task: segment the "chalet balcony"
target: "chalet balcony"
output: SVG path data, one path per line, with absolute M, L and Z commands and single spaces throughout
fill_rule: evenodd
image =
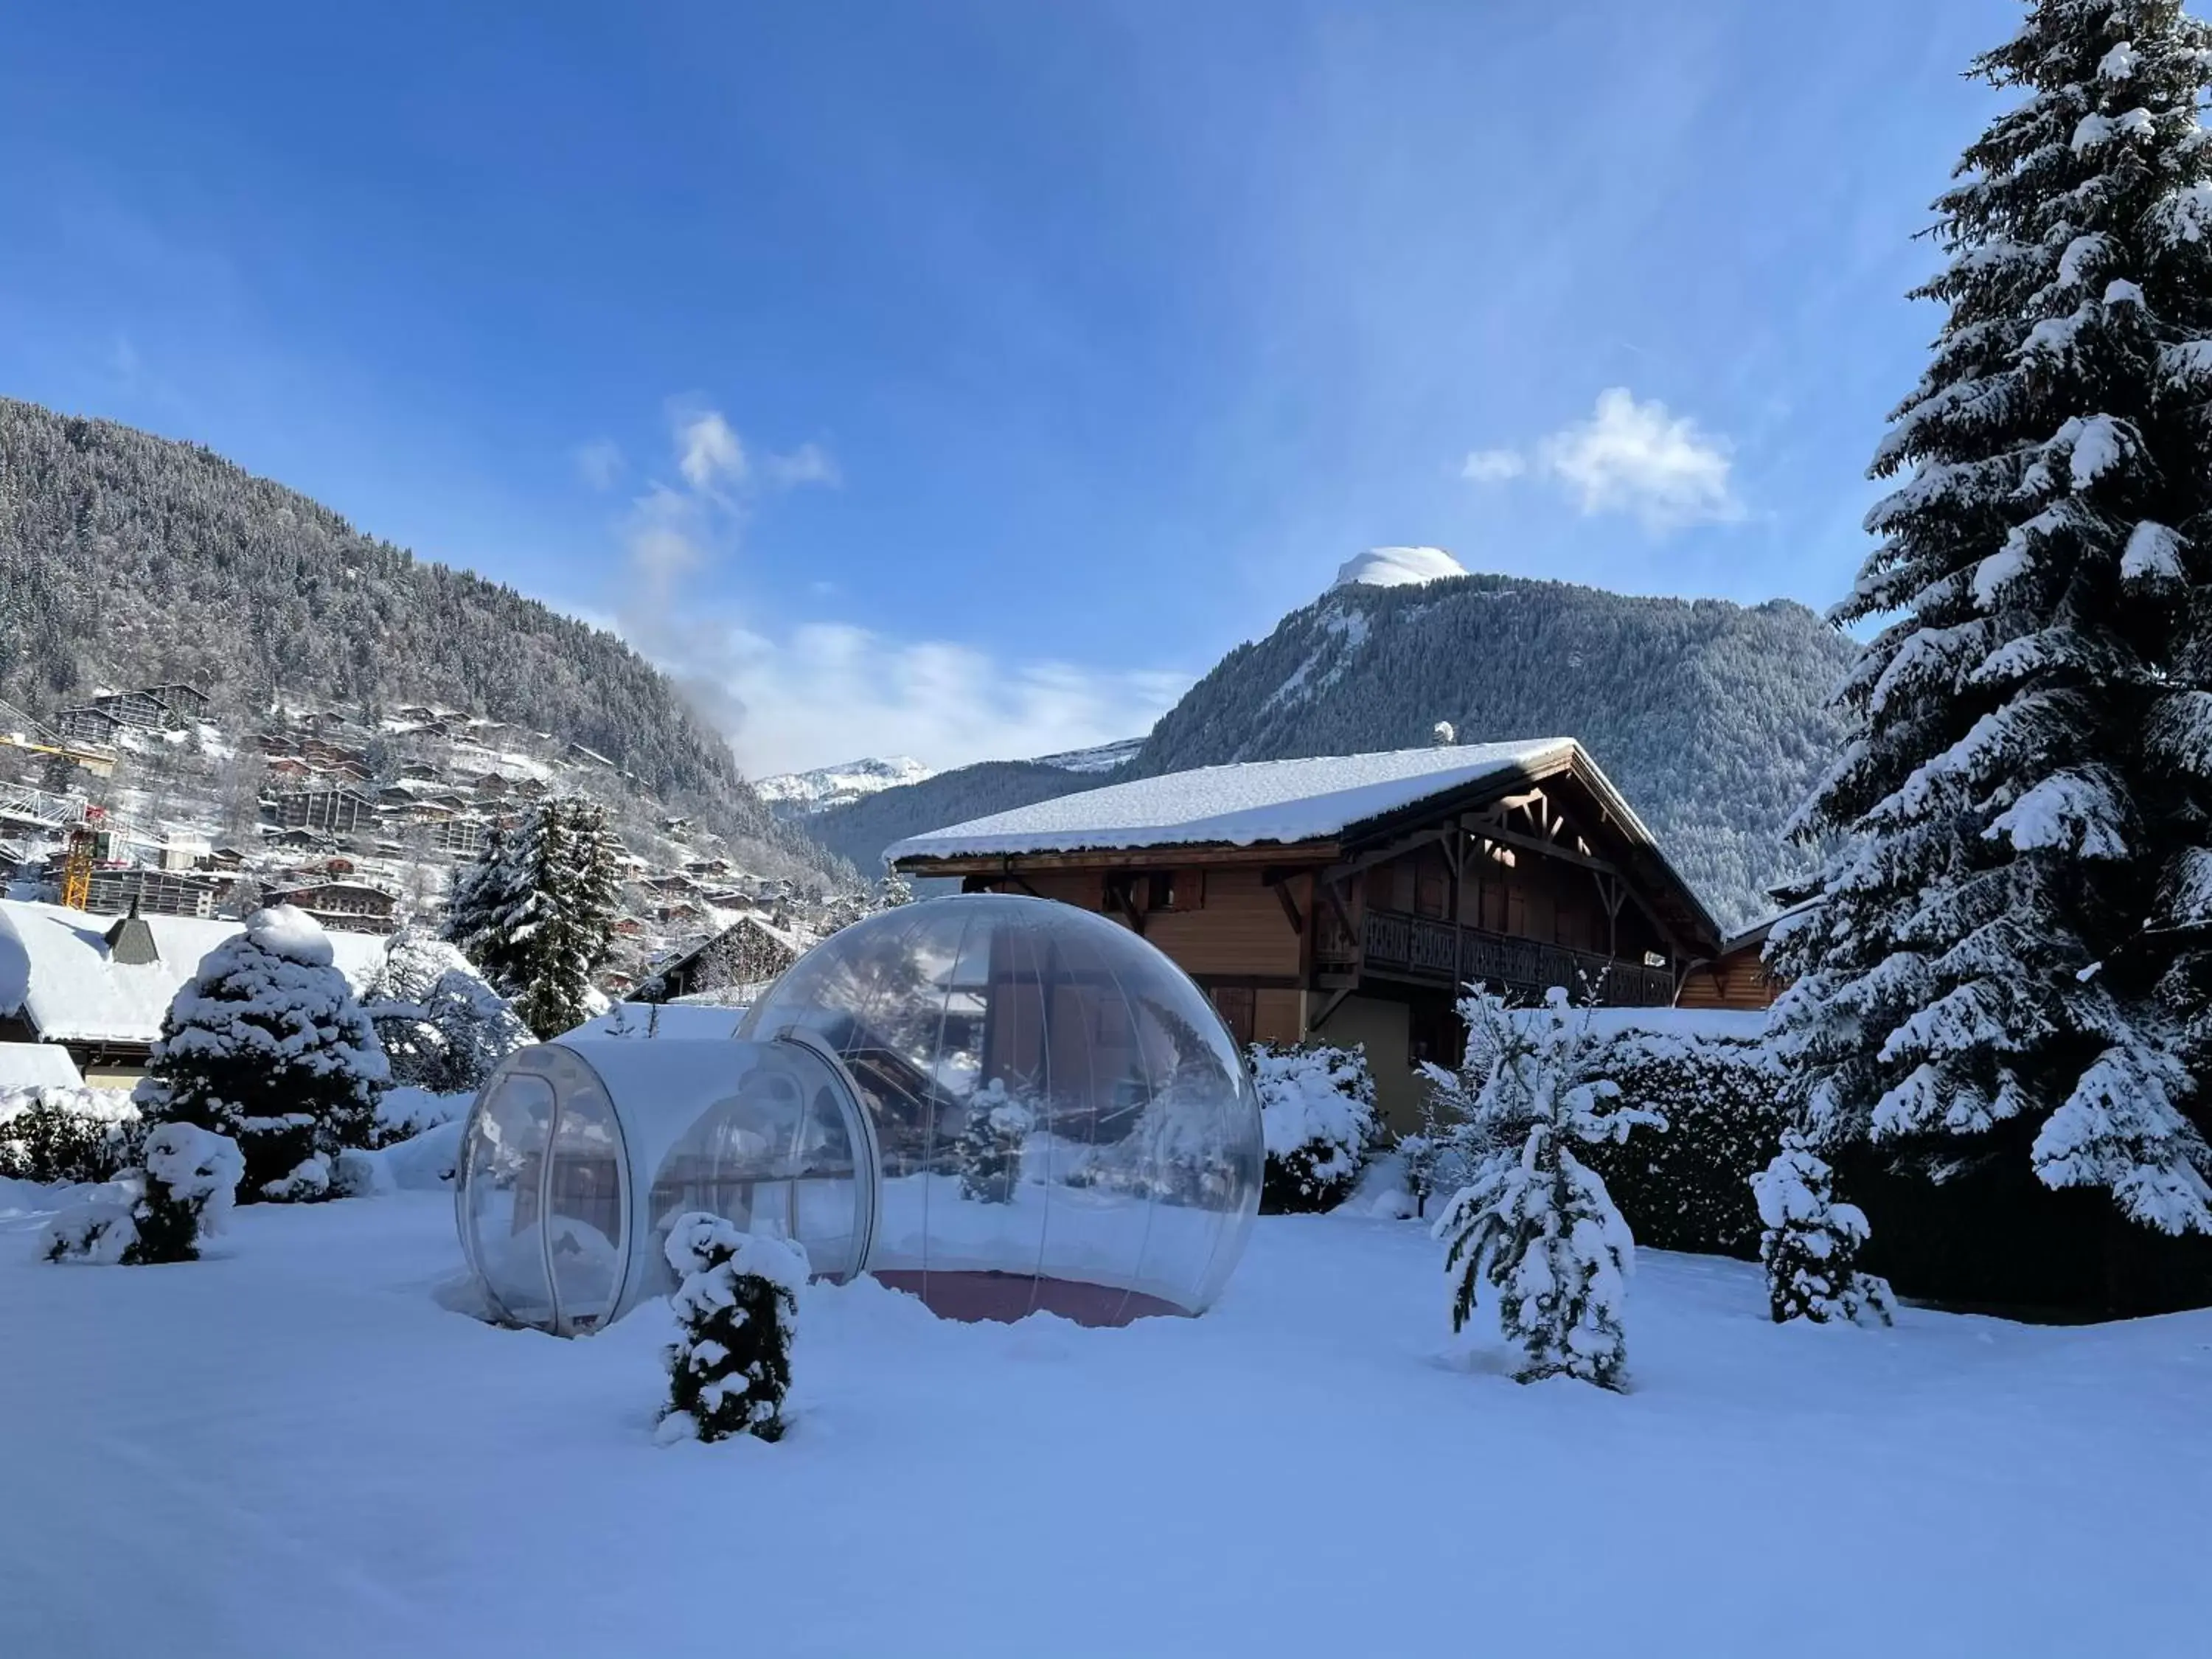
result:
M 1369 910 L 1364 918 L 1361 965 L 1369 970 L 1432 980 L 1448 985 L 1482 982 L 1501 989 L 1534 996 L 1553 986 L 1563 986 L 1579 1000 L 1586 981 L 1602 1003 L 1612 1006 L 1664 1006 L 1671 1003 L 1675 985 L 1670 970 L 1528 939 L 1395 911 Z

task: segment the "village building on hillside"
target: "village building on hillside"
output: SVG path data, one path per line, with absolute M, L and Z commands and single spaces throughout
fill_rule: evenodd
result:
M 205 693 L 186 684 L 167 684 L 97 695 L 88 702 L 64 708 L 55 716 L 54 727 L 64 738 L 73 741 L 112 742 L 119 728 L 151 732 L 181 729 L 202 720 L 210 701 Z
M 397 929 L 397 895 L 366 882 L 332 879 L 301 885 L 270 896 L 269 902 L 290 904 L 307 914 L 329 931 L 387 934 Z
M 377 802 L 368 794 L 349 786 L 294 789 L 277 792 L 269 796 L 269 806 L 276 824 L 282 829 L 308 829 L 341 835 L 352 834 L 374 824 Z
M 886 861 L 909 876 L 959 878 L 964 890 L 1025 892 L 1101 911 L 1148 938 L 1200 984 L 1237 1039 L 1364 1044 L 1386 1114 L 1409 1127 L 1420 1099 L 1419 1062 L 1455 1063 L 1464 1044 L 1455 1000 L 1469 981 L 1534 998 L 1556 984 L 1612 1005 L 1669 1006 L 1688 972 L 1721 951 L 1719 929 L 1626 800 L 1576 741 L 1553 739 L 1225 765 L 1111 785 L 911 838 L 888 848 Z
M 167 915 L 100 915 L 45 903 L 0 899 L 0 1042 L 58 1044 L 89 1085 L 128 1089 L 141 1077 L 170 1003 L 210 950 L 243 930 L 241 921 Z M 382 963 L 385 942 L 380 936 L 338 933 L 331 938 L 335 962 L 358 991 Z
M 756 914 L 748 914 L 719 933 L 654 968 L 636 988 L 633 998 L 643 1002 L 668 1002 L 682 998 L 715 995 L 743 997 L 778 978 L 805 950 L 810 940 Z

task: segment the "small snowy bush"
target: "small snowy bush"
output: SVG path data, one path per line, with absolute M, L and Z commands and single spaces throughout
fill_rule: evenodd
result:
M 47 1261 L 75 1261 L 101 1265 L 143 1265 L 195 1261 L 202 1237 L 222 1231 L 245 1167 L 239 1147 L 229 1139 L 180 1121 L 158 1126 L 146 1138 L 139 1194 L 132 1203 L 98 1200 L 58 1218 L 47 1229 L 43 1252 Z
M 1311 1212 L 1332 1208 L 1351 1193 L 1364 1159 L 1378 1136 L 1374 1085 L 1362 1048 L 1313 1047 L 1290 1048 L 1257 1042 L 1249 1048 L 1249 1060 L 1261 1101 L 1266 1157 L 1261 1207 L 1267 1212 Z
M 957 1145 L 960 1184 L 963 1199 L 988 1203 L 1012 1203 L 1018 1180 L 1024 1146 L 1036 1125 L 1036 1114 L 1030 1105 L 1008 1090 L 1003 1079 L 995 1078 L 976 1092 L 969 1105 L 967 1120 Z
M 680 1337 L 667 1351 L 671 1397 L 662 1416 L 660 1438 L 714 1441 L 744 1432 L 770 1442 L 781 1438 L 785 1428 L 781 1409 L 791 1381 L 790 1352 L 797 1325 L 797 1297 L 805 1283 L 809 1266 L 802 1246 L 783 1239 L 748 1234 L 713 1213 L 692 1211 L 677 1218 L 668 1234 L 665 1255 L 682 1282 L 672 1297 Z
M 1869 1316 L 1890 1323 L 1891 1297 L 1887 1282 L 1857 1271 L 1856 1262 L 1870 1234 L 1865 1216 L 1856 1206 L 1834 1200 L 1832 1169 L 1811 1147 L 1803 1134 L 1794 1129 L 1785 1133 L 1778 1156 L 1751 1182 L 1762 1222 L 1761 1258 L 1767 1273 L 1771 1316 L 1778 1324 L 1799 1316 L 1820 1323 L 1845 1319 L 1862 1322 Z
M 108 1181 L 137 1163 L 142 1130 L 136 1109 L 119 1092 L 84 1088 L 43 1087 L 0 1091 L 0 1176 L 46 1184 L 96 1184 Z
M 386 1057 L 371 1023 L 333 962 L 330 939 L 316 922 L 291 906 L 257 911 L 242 933 L 210 951 L 173 1001 L 135 1101 L 149 1123 L 184 1122 L 236 1139 L 246 1161 L 246 1198 L 325 1196 L 299 1176 L 303 1164 L 372 1139 L 377 1097 L 389 1074 Z
M 1459 1002 L 1477 1075 L 1463 1070 L 1456 1087 L 1471 1145 L 1483 1148 L 1468 1183 L 1444 1206 L 1433 1231 L 1444 1243 L 1453 1329 L 1463 1329 L 1485 1280 L 1498 1291 L 1501 1330 L 1523 1353 L 1518 1380 L 1568 1376 L 1616 1389 L 1625 1385 L 1625 1283 L 1633 1267 L 1633 1239 L 1599 1175 L 1575 1156 L 1575 1145 L 1620 1140 L 1639 1124 L 1665 1128 L 1664 1118 L 1642 1109 L 1618 1106 L 1618 1084 L 1595 1073 L 1595 1048 L 1586 1018 L 1573 1016 L 1565 990 L 1554 988 L 1540 1018 L 1518 1017 L 1500 998 L 1479 989 Z

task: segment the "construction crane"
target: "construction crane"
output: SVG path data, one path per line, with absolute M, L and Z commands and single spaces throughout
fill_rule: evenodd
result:
M 67 841 L 61 886 L 61 902 L 64 908 L 82 910 L 88 907 L 90 880 L 96 858 L 98 839 L 106 814 L 104 807 L 87 805 L 81 820 L 70 828 Z
M 0 744 L 29 753 L 62 757 L 103 778 L 112 775 L 118 757 L 110 751 L 68 742 L 45 725 L 11 703 L 0 699 L 0 715 L 23 722 L 21 731 L 0 731 Z

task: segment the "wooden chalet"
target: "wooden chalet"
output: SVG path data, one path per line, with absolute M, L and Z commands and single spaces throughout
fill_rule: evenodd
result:
M 1692 965 L 1685 975 L 1676 1000 L 1678 1006 L 1692 1008 L 1763 1010 L 1773 1005 L 1785 981 L 1771 971 L 1764 959 L 1765 948 L 1772 929 L 1786 911 L 1726 939 L 1713 958 Z
M 965 890 L 1023 891 L 1099 910 L 1140 933 L 1174 959 L 1205 989 L 1239 1040 L 1364 1043 L 1385 1112 L 1403 1126 L 1419 1107 L 1418 1062 L 1455 1063 L 1464 1040 L 1454 1005 L 1462 985 L 1476 981 L 1531 998 L 1558 984 L 1615 1005 L 1669 1006 L 1691 968 L 1716 957 L 1723 943 L 1716 924 L 1615 787 L 1574 740 L 1553 739 L 1228 765 L 1112 785 L 905 840 L 886 851 L 887 861 L 910 876 L 960 878 Z

